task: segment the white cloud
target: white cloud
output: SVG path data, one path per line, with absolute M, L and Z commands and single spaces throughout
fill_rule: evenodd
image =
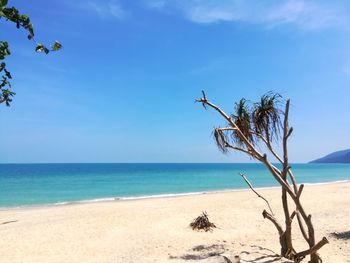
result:
M 288 1 L 283 4 L 272 9 L 268 12 L 265 18 L 265 22 L 269 22 L 272 24 L 295 24 L 300 27 L 311 30 L 324 28 L 336 26 L 341 26 L 345 18 L 340 10 L 333 9 L 329 7 L 322 7 L 314 3 L 310 2 L 300 1 L 294 0 L 292 1 Z
M 170 9 L 178 11 L 184 15 L 186 19 L 196 23 L 238 22 L 243 22 L 257 24 L 262 24 L 269 27 L 285 24 L 289 24 L 294 25 L 306 30 L 314 30 L 332 27 L 344 27 L 349 21 L 346 14 L 350 6 L 343 6 L 330 1 L 328 2 L 323 1 L 289 0 L 278 1 L 268 0 L 264 1 L 258 0 L 252 0 L 248 1 L 240 0 L 189 0 L 185 1 L 179 0 L 146 0 L 149 6 L 161 10 L 166 11 Z
M 240 15 L 234 10 L 230 10 L 219 8 L 209 8 L 201 6 L 197 6 L 190 9 L 187 14 L 188 18 L 192 21 L 200 23 L 211 23 L 219 21 L 234 21 L 239 20 L 241 19 L 241 15 Z
M 127 15 L 127 13 L 121 6 L 118 1 L 89 1 L 87 4 L 89 9 L 97 13 L 97 15 L 101 17 L 102 18 L 107 18 L 111 17 L 119 19 L 124 19 Z
M 166 2 L 166 0 L 151 0 L 153 1 L 148 1 L 147 3 L 149 7 L 157 9 L 161 9 L 165 6 Z

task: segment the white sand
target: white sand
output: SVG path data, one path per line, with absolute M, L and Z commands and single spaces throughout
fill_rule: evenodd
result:
M 68 205 L 0 211 L 0 263 L 55 262 L 63 263 L 88 262 L 104 263 L 135 262 L 141 263 L 154 262 L 219 262 L 220 258 L 212 255 L 224 252 L 241 256 L 243 262 L 288 262 L 274 257 L 274 252 L 279 253 L 277 232 L 271 222 L 263 219 L 261 213 L 265 207 L 265 203 L 250 191 L 217 193 L 180 197 Z M 337 239 L 329 233 L 350 231 L 350 182 L 318 186 L 305 186 L 303 197 L 306 211 L 312 214 L 318 240 L 324 235 L 329 239 L 330 243 L 321 249 L 320 254 L 326 263 L 350 262 L 350 233 L 344 239 Z M 194 232 L 187 225 L 204 210 L 208 212 L 210 218 L 219 228 L 211 232 Z M 280 210 L 280 189 L 259 190 L 270 201 L 276 213 Z M 294 243 L 297 248 L 307 248 L 299 233 L 295 237 Z M 11 223 L 1 224 L 8 221 L 16 221 Z

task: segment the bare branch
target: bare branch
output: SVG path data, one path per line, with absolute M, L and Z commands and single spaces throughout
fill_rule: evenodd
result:
M 329 242 L 326 237 L 323 237 L 322 240 L 321 240 L 311 248 L 303 251 L 296 254 L 296 258 L 299 259 L 299 258 L 303 258 L 308 255 L 311 254 L 315 253 L 317 251 L 326 244 L 330 243 Z
M 283 163 L 283 161 L 279 156 L 274 150 L 269 140 L 265 138 L 262 134 L 255 132 L 251 131 L 253 132 L 251 133 L 255 135 L 262 140 L 273 155 L 280 163 Z
M 206 109 L 206 105 L 205 104 L 207 100 L 206 97 L 205 91 L 203 90 L 202 89 L 202 94 L 203 98 L 199 99 L 196 99 L 195 102 L 201 102 L 203 107 Z
M 304 186 L 304 184 L 301 184 L 297 193 L 297 198 L 299 199 L 302 193 Z
M 293 211 L 290 217 L 291 222 L 292 221 L 297 213 L 296 211 Z
M 228 143 L 226 143 L 225 147 L 235 150 L 240 151 L 249 155 L 250 156 L 251 156 L 251 152 L 249 152 L 249 151 L 242 148 L 237 147 L 232 145 Z
M 304 227 L 304 225 L 301 217 L 298 211 L 297 213 L 297 219 L 299 227 L 300 230 L 305 240 L 309 243 L 309 238 Z
M 206 100 L 207 100 L 206 95 L 204 90 L 202 90 L 203 99 Z
M 268 169 L 281 186 L 285 189 L 292 198 L 294 200 L 296 196 L 288 184 L 282 179 L 281 174 L 279 171 L 279 169 L 269 162 L 268 162 L 266 157 L 264 157 L 259 160 L 268 168 Z
M 218 130 L 225 131 L 237 131 L 237 128 L 231 127 L 226 127 L 224 128 L 217 128 Z
M 290 179 L 291 179 L 295 195 L 296 193 L 297 195 L 298 189 L 297 184 L 293 173 L 292 172 L 290 166 L 288 169 L 288 174 Z
M 269 150 L 276 159 L 283 165 L 283 161 L 282 159 L 276 152 L 273 148 L 269 140 L 265 138 L 262 134 L 251 131 L 253 132 L 251 133 L 255 135 L 263 141 Z M 288 172 L 290 179 L 291 179 L 295 194 L 297 193 L 297 186 L 295 178 L 289 166 L 288 168 Z M 291 127 L 290 132 L 291 134 L 292 129 Z M 277 169 L 276 171 L 279 172 L 281 172 Z M 290 135 L 286 136 L 289 137 L 289 136 Z
M 283 163 L 282 161 L 283 168 L 281 176 L 284 181 L 284 182 L 288 183 L 287 176 L 288 171 L 290 168 L 288 162 L 287 136 L 289 127 L 288 128 L 289 104 L 290 102 L 291 101 L 287 100 L 285 108 L 284 116 L 283 129 Z M 293 248 L 292 241 L 292 225 L 291 227 L 292 222 L 289 210 L 288 198 L 287 193 L 287 189 L 283 188 L 282 189 L 282 204 L 284 212 L 285 221 L 286 227 L 285 235 L 285 239 L 287 246 L 289 249 Z
M 286 179 L 287 173 L 289 169 L 288 160 L 288 151 L 287 144 L 289 129 L 288 124 L 289 110 L 290 100 L 287 100 L 285 109 L 284 118 L 284 122 L 283 127 L 284 131 L 283 140 L 283 172 L 282 176 L 285 181 Z
M 268 219 L 274 224 L 278 231 L 280 236 L 283 235 L 283 231 L 284 232 L 280 224 L 279 224 L 274 216 L 270 214 L 265 210 L 264 210 L 262 214 L 264 218 Z
M 253 192 L 260 198 L 264 200 L 267 204 L 272 215 L 274 215 L 274 214 L 270 205 L 267 199 L 262 196 L 255 190 L 250 182 L 246 177 L 244 174 L 240 173 L 239 174 L 245 181 Z

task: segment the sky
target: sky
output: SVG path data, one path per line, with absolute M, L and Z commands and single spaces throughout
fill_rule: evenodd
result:
M 207 0 L 93 0 L 29 1 L 9 0 L 9 5 L 14 5 L 23 13 L 28 13 L 34 25 L 37 41 L 49 44 L 58 39 L 64 47 L 61 51 L 47 55 L 34 53 L 34 42 L 27 40 L 26 33 L 8 22 L 0 21 L 0 37 L 9 41 L 12 54 L 6 61 L 13 76 L 12 85 L 16 95 L 10 108 L 0 104 L 0 163 L 112 162 L 250 162 L 249 158 L 237 153 L 224 155 L 217 150 L 212 137 L 212 128 L 226 125 L 214 111 L 204 109 L 194 102 L 204 88 L 209 99 L 228 112 L 233 111 L 234 103 L 243 97 L 254 102 L 267 91 L 277 92 L 291 99 L 290 122 L 294 129 L 289 148 L 290 162 L 306 162 L 334 151 L 350 148 L 350 22 L 348 1 L 284 0 L 279 1 Z

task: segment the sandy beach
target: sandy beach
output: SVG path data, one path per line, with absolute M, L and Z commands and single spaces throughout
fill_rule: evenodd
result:
M 70 262 L 128 263 L 139 262 L 221 262 L 220 254 L 229 255 L 240 255 L 242 262 L 289 262 L 277 257 L 278 249 L 278 237 L 275 229 L 271 222 L 264 220 L 261 214 L 266 204 L 250 191 L 239 191 L 164 198 L 79 204 L 4 210 L 0 211 L 0 263 L 35 262 Z M 307 211 L 312 214 L 318 239 L 325 235 L 331 242 L 320 250 L 324 262 L 350 262 L 350 183 L 335 183 L 326 185 L 306 186 L 303 195 L 303 200 Z M 219 227 L 211 232 L 195 232 L 189 228 L 189 223 L 203 211 L 207 211 L 211 220 Z M 262 189 L 258 191 L 269 199 L 276 214 L 281 211 L 279 201 L 280 189 Z M 294 243 L 297 248 L 306 248 L 300 234 L 296 233 Z M 337 232 L 338 236 L 332 235 Z

